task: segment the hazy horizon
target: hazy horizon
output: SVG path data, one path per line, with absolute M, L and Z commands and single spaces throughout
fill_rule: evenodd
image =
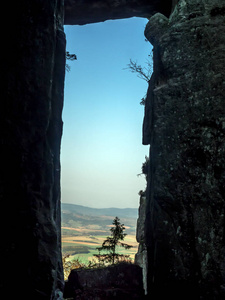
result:
M 75 205 L 89 208 L 98 209 L 125 209 L 123 210 L 130 209 L 138 209 L 135 207 L 113 207 L 115 206 L 109 207 L 99 207 L 89 206 L 88 204 L 88 206 L 80 204 L 74 203 L 61 202 L 61 204 Z

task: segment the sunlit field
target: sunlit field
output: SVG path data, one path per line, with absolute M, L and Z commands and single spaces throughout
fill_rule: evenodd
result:
M 65 227 L 62 227 L 62 251 L 64 256 L 69 255 L 69 260 L 78 259 L 84 263 L 87 263 L 93 259 L 93 254 L 99 254 L 95 247 L 101 247 L 102 243 L 110 233 L 108 229 L 112 226 L 108 226 L 107 230 L 97 230 L 95 235 L 93 231 L 89 234 L 88 230 L 84 228 L 85 229 L 79 228 L 77 229 Z M 117 250 L 118 253 L 123 254 L 130 255 L 130 258 L 133 260 L 138 248 L 138 244 L 136 241 L 136 236 L 133 234 L 128 234 L 125 239 L 125 243 L 133 246 L 130 250 L 126 250 L 123 248 L 118 247 Z
M 101 247 L 102 243 L 110 233 L 108 233 L 105 235 L 87 235 L 87 232 L 84 233 L 86 234 L 77 236 L 71 235 L 62 235 L 62 249 L 63 255 L 70 255 L 69 259 L 79 259 L 82 263 L 87 263 L 93 259 L 93 254 L 99 254 L 95 247 Z M 117 250 L 118 253 L 123 254 L 130 255 L 130 257 L 133 261 L 135 255 L 137 252 L 138 244 L 135 235 L 127 235 L 125 239 L 126 243 L 133 246 L 130 250 L 126 250 L 123 248 L 118 247 Z M 65 231 L 74 231 L 67 228 L 68 229 L 61 228 Z M 81 233 L 83 230 L 78 231 Z

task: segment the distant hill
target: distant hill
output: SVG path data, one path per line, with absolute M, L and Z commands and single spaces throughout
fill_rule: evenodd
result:
M 124 251 L 133 257 L 137 251 L 136 232 L 136 228 L 138 212 L 138 209 L 128 208 L 123 209 L 117 208 L 110 208 L 100 209 L 87 207 L 79 205 L 62 203 L 61 205 L 62 233 L 62 249 L 63 255 L 72 255 L 79 258 L 85 259 L 87 261 L 92 259 L 97 247 L 101 246 L 104 239 L 110 234 L 110 230 L 113 221 L 116 216 L 120 218 L 121 223 L 125 224 L 126 242 L 134 246 L 134 248 Z
M 137 209 L 129 208 L 122 209 L 118 208 L 110 208 L 100 209 L 87 207 L 79 205 L 62 203 L 61 206 L 61 211 L 62 223 L 63 235 L 68 234 L 68 229 L 73 228 L 79 230 L 83 235 L 85 231 L 87 235 L 88 234 L 105 234 L 109 231 L 109 227 L 112 223 L 113 219 L 117 216 L 121 221 L 127 228 L 127 233 L 131 234 L 135 234 L 136 230 L 136 227 L 138 211 Z M 73 234 L 78 234 L 78 232 L 74 232 Z
M 100 209 L 96 208 L 92 208 L 84 206 L 72 204 L 62 203 L 61 206 L 62 212 L 67 212 L 85 215 L 90 216 L 109 216 L 122 218 L 123 217 L 129 218 L 133 218 L 137 219 L 138 215 L 138 209 L 132 208 L 123 208 L 125 209 L 117 208 L 102 208 Z

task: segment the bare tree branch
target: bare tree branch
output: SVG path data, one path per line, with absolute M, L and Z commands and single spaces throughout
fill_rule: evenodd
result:
M 150 61 L 147 61 L 147 67 L 143 67 L 140 65 L 138 65 L 137 61 L 130 59 L 130 63 L 127 65 L 128 67 L 124 69 L 128 69 L 133 73 L 137 73 L 138 78 L 142 79 L 148 82 L 149 82 L 151 77 L 152 71 L 152 65 Z
M 70 54 L 67 50 L 66 52 L 66 59 L 72 61 L 77 60 L 77 56 L 74 54 Z M 69 72 L 71 68 L 67 63 L 65 67 L 67 72 Z

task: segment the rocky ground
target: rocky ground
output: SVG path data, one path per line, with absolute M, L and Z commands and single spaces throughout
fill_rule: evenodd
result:
M 77 269 L 72 271 L 68 279 L 65 284 L 65 288 L 64 295 L 65 299 L 93 300 L 96 299 L 100 300 L 111 299 L 121 299 L 125 300 L 140 299 L 144 299 L 144 293 L 142 279 L 142 270 L 139 266 L 132 264 L 127 264 L 123 263 L 121 264 L 115 265 L 103 268 L 95 269 Z

